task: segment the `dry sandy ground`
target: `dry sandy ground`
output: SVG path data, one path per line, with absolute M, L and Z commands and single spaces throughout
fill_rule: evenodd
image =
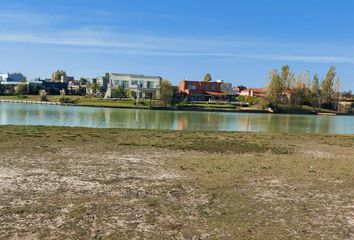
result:
M 95 238 L 99 237 L 124 238 L 146 237 L 153 236 L 155 231 L 173 231 L 178 217 L 156 212 L 150 207 L 158 203 L 156 199 L 173 202 L 179 204 L 177 197 L 179 190 L 173 185 L 182 177 L 180 173 L 172 169 L 167 169 L 164 165 L 179 154 L 174 152 L 140 148 L 126 147 L 115 149 L 96 149 L 91 147 L 79 146 L 60 148 L 53 148 L 47 145 L 45 151 L 41 150 L 30 154 L 26 154 L 28 146 L 18 148 L 1 155 L 0 178 L 0 203 L 1 217 L 0 238 L 4 239 L 73 238 Z M 158 226 L 160 221 L 165 222 L 167 229 L 163 229 L 164 226 Z M 156 218 L 153 222 L 151 218 Z
M 0 178 L 0 239 L 349 239 L 354 239 L 354 150 L 349 138 L 343 143 L 328 143 L 310 138 L 304 140 L 300 137 L 288 140 L 293 150 L 292 154 L 258 153 L 208 153 L 204 151 L 169 150 L 160 148 L 141 146 L 127 146 L 106 142 L 75 141 L 71 142 L 54 141 L 31 137 L 20 140 L 16 140 L 12 137 L 1 141 Z

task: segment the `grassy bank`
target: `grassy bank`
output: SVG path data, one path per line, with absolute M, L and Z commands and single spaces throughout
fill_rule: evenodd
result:
M 86 98 L 82 96 L 74 96 L 66 95 L 65 97 L 68 101 L 67 105 L 99 107 L 122 108 L 147 109 L 164 109 L 164 104 L 158 100 L 147 100 L 141 99 L 138 103 L 134 100 L 127 99 L 127 100 L 104 99 L 98 98 Z M 246 107 L 235 106 L 234 104 L 226 103 L 220 103 L 216 102 L 212 103 L 206 102 L 201 102 L 199 103 L 194 103 L 178 104 L 173 108 L 169 104 L 168 108 L 186 111 L 198 111 L 221 112 L 236 112 L 259 113 L 269 113 L 269 111 L 260 108 L 256 106 Z M 315 108 L 308 106 L 301 106 L 295 107 L 279 104 L 274 111 L 275 113 L 292 114 L 314 114 L 318 112 L 329 113 L 336 113 L 335 111 L 326 109 Z M 8 100 L 35 101 L 39 101 L 39 96 L 33 95 L 23 95 L 19 96 L 0 96 L 0 99 Z M 55 95 L 48 95 L 47 97 L 49 102 L 59 102 L 61 96 Z
M 354 136 L 249 133 L 195 132 L 41 127 L 1 126 L 0 131 L 0 182 L 0 239 L 14 238 L 29 239 L 47 238 L 68 239 L 271 239 L 350 239 L 354 237 L 354 217 L 353 213 L 354 197 Z
M 116 100 L 110 99 L 90 98 L 86 98 L 82 96 L 74 96 L 66 95 L 65 98 L 69 99 L 71 105 L 80 106 L 104 107 L 123 108 L 143 108 L 147 109 L 150 108 L 150 104 L 150 100 L 139 100 L 139 102 L 137 105 L 135 100 Z M 8 100 L 39 101 L 39 97 L 34 95 L 26 95 L 24 96 L 0 96 L 0 99 Z M 47 95 L 48 101 L 53 102 L 59 102 L 61 96 L 57 95 Z M 151 103 L 153 106 L 160 107 L 161 105 L 159 101 L 153 100 Z

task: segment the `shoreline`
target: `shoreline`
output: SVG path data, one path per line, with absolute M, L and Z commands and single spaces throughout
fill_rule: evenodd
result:
M 208 112 L 231 113 L 241 113 L 264 114 L 278 114 L 285 115 L 283 114 L 293 115 L 306 115 L 329 116 L 354 116 L 354 113 L 327 112 L 272 112 L 268 110 L 252 109 L 235 109 L 235 110 L 227 108 L 223 109 L 222 108 L 218 109 L 214 108 L 214 109 L 205 108 L 201 107 L 187 106 L 178 106 L 174 108 L 154 107 L 120 106 L 101 105 L 89 104 L 83 104 L 63 103 L 51 101 L 40 101 L 18 100 L 4 99 L 0 99 L 0 103 L 28 104 L 39 105 L 56 105 L 61 106 L 84 107 L 108 108 L 115 109 L 132 109 L 141 110 L 164 111 L 175 111 L 179 112 L 183 111 L 188 112 Z

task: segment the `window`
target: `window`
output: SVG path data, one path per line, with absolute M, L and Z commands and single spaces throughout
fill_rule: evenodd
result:
M 133 80 L 132 82 L 131 80 L 131 85 L 138 85 L 138 81 L 137 80 Z
M 114 86 L 119 86 L 119 80 L 114 80 L 113 83 Z
M 128 88 L 129 86 L 129 81 L 123 81 L 123 88 Z
M 196 86 L 194 85 L 189 85 L 188 88 L 190 90 L 196 90 Z
M 147 84 L 147 88 L 154 88 L 154 83 L 152 81 L 148 81 Z

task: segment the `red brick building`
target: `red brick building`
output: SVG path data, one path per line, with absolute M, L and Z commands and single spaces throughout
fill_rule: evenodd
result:
M 183 80 L 185 81 L 180 81 L 179 86 L 179 93 L 188 95 L 190 101 L 206 101 L 212 98 L 220 98 L 225 96 L 225 95 L 222 91 L 222 82 L 215 82 L 195 81 L 189 81 Z

